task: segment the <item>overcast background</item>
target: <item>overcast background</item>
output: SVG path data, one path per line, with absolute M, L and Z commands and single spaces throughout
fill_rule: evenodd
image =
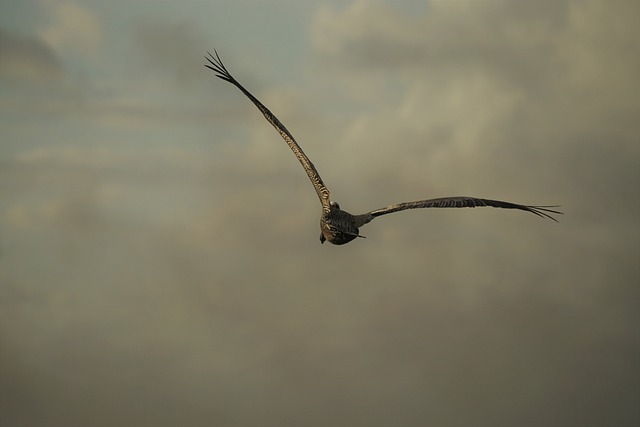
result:
M 640 4 L 636 1 L 162 1 L 2 1 L 0 18 L 0 425 L 18 426 L 637 426 L 640 422 L 640 83 Z M 488 208 L 410 211 L 379 218 L 361 230 L 366 237 L 340 247 L 318 242 L 320 205 L 304 172 L 282 139 L 243 95 L 203 66 L 205 51 L 216 48 L 230 71 L 285 123 L 320 171 L 333 196 L 348 212 L 359 213 L 400 201 L 464 194 L 530 204 L 562 204 L 558 224 L 526 213 Z

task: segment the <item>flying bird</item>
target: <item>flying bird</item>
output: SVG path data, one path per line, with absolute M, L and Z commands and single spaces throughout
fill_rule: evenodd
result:
M 358 237 L 364 237 L 359 232 L 360 228 L 377 217 L 395 212 L 409 209 L 432 208 L 490 207 L 521 210 L 532 213 L 540 217 L 558 221 L 551 215 L 563 213 L 550 208 L 555 208 L 559 206 L 534 206 L 474 197 L 458 196 L 398 203 L 362 214 L 354 215 L 341 209 L 338 203 L 330 200 L 330 193 L 313 164 L 295 140 L 293 136 L 271 111 L 237 81 L 228 71 L 222 62 L 216 50 L 214 55 L 209 52 L 205 58 L 210 63 L 204 66 L 215 72 L 217 77 L 234 85 L 248 97 L 264 116 L 269 123 L 275 128 L 297 157 L 312 183 L 322 206 L 322 212 L 320 220 L 321 233 L 320 238 L 321 243 L 328 241 L 333 244 L 338 245 L 346 244 Z

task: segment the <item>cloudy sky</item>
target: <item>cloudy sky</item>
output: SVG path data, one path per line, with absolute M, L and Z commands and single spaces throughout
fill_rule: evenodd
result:
M 0 424 L 7 426 L 636 426 L 640 423 L 640 142 L 640 8 L 637 1 L 342 1 L 148 1 L 2 0 L 0 28 Z M 308 153 L 341 207 L 356 214 L 400 201 L 464 194 L 528 204 L 560 204 L 564 213 L 558 224 L 527 213 L 488 208 L 410 211 L 379 218 L 361 230 L 366 237 L 340 247 L 318 242 L 320 205 L 308 179 L 286 145 L 246 98 L 203 66 L 205 51 L 216 48 L 232 73 L 280 117 Z

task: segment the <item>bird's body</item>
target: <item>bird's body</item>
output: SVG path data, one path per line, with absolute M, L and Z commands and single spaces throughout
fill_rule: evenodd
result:
M 341 209 L 337 203 L 331 202 L 329 212 L 323 212 L 320 223 L 321 231 L 320 240 L 323 244 L 325 240 L 337 245 L 341 245 L 349 242 L 358 237 L 364 237 L 359 234 L 359 228 L 370 221 L 373 217 L 369 214 L 359 215 L 355 216 Z
M 216 51 L 214 56 L 210 52 L 205 66 L 215 72 L 216 76 L 232 84 L 242 91 L 256 106 L 262 113 L 269 123 L 274 127 L 289 146 L 302 165 L 316 191 L 322 206 L 322 212 L 320 220 L 321 233 L 320 238 L 321 243 L 328 241 L 338 246 L 347 243 L 358 237 L 364 237 L 359 234 L 359 228 L 368 223 L 378 216 L 409 209 L 430 208 L 476 207 L 486 206 L 509 209 L 515 209 L 529 212 L 544 218 L 548 218 L 557 221 L 551 214 L 561 214 L 561 212 L 551 209 L 558 206 L 532 206 L 494 200 L 463 196 L 458 196 L 399 203 L 358 215 L 353 215 L 341 209 L 338 203 L 330 201 L 331 195 L 313 164 L 286 128 L 269 109 L 265 106 L 238 82 L 226 69 Z

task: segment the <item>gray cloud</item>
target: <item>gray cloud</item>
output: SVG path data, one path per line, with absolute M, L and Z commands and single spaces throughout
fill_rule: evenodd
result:
M 327 66 L 310 73 L 311 84 L 255 92 L 297 136 L 339 202 L 349 210 L 362 211 L 402 200 L 462 193 L 536 203 L 561 203 L 566 214 L 558 225 L 521 213 L 488 209 L 409 212 L 378 219 L 361 231 L 368 237 L 341 248 L 319 244 L 317 196 L 287 147 L 241 94 L 212 78 L 220 113 L 208 125 L 169 114 L 133 128 L 108 117 L 81 126 L 73 121 L 37 130 L 46 134 L 46 144 L 28 139 L 37 131 L 9 128 L 30 143 L 6 157 L 0 170 L 0 253 L 1 425 L 326 425 L 631 426 L 638 423 L 638 338 L 637 313 L 640 243 L 638 183 L 637 102 L 632 89 L 639 63 L 633 55 L 636 26 L 628 26 L 631 2 L 605 8 L 597 1 L 538 3 L 517 8 L 509 2 L 436 2 L 421 15 L 409 17 L 377 3 L 363 1 L 341 11 L 323 9 L 312 28 L 314 37 L 325 34 L 312 59 Z M 193 62 L 187 46 L 199 37 L 180 25 L 167 32 L 176 44 L 146 27 L 137 37 L 149 60 L 184 82 L 198 78 L 172 66 L 176 60 Z M 259 70 L 237 70 L 268 88 L 270 77 Z M 375 40 L 388 40 L 371 56 Z M 169 45 L 167 57 L 160 55 L 163 39 Z M 193 69 L 201 70 L 200 52 Z
M 58 80 L 64 76 L 64 71 L 58 59 L 52 49 L 36 37 L 17 34 L 11 32 L 0 28 L 0 76 L 14 80 L 39 81 L 45 81 Z
M 144 21 L 146 22 L 138 22 L 134 31 L 136 44 L 144 60 L 152 67 L 145 67 L 148 74 L 154 75 L 159 71 L 164 72 L 182 84 L 187 84 L 202 80 L 205 74 L 201 68 L 193 66 L 194 63 L 203 62 L 207 48 L 205 35 L 192 23 L 184 22 L 176 22 L 172 23 Z

